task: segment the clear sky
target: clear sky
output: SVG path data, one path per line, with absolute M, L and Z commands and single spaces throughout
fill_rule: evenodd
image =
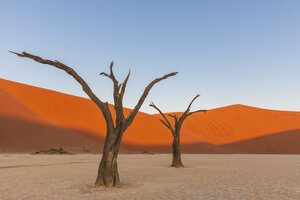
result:
M 72 67 L 86 80 L 101 99 L 112 103 L 112 83 L 105 77 L 98 76 L 101 71 L 108 72 L 111 59 L 115 62 L 115 72 L 118 78 L 123 80 L 128 70 L 132 71 L 124 101 L 124 105 L 131 108 L 135 105 L 145 86 L 153 79 L 173 71 L 180 71 L 178 75 L 157 84 L 150 93 L 141 110 L 150 113 L 156 112 L 148 106 L 151 100 L 164 111 L 183 111 L 189 102 L 197 93 L 202 94 L 192 109 L 209 109 L 234 104 L 242 104 L 271 109 L 300 111 L 300 0 L 235 0 L 177 1 L 173 0 L 155 1 L 125 0 L 115 1 L 37 0 L 31 1 L 0 0 L 0 78 L 2 78 L 85 97 L 78 83 L 61 70 L 26 59 L 22 59 L 9 53 L 8 50 L 20 52 L 25 51 L 50 59 L 56 59 Z

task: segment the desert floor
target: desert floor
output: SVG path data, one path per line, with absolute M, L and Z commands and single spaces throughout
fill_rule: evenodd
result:
M 15 154 L 0 154 L 0 200 L 46 200 L 81 199 L 85 200 L 94 199 L 124 199 L 128 200 L 139 199 L 235 199 L 300 199 L 300 155 L 187 155 L 183 155 L 183 162 L 187 167 L 183 169 L 176 169 L 169 167 L 171 160 L 171 155 L 119 155 L 119 170 L 122 186 L 118 188 L 94 188 L 93 183 L 96 176 L 100 155 L 37 155 Z

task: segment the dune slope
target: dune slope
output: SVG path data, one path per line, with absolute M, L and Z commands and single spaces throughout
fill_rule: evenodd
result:
M 206 114 L 202 113 L 195 114 L 186 120 L 183 126 L 186 129 L 198 134 L 201 138 L 230 152 L 245 153 L 295 153 L 300 154 L 300 112 L 281 111 L 269 110 L 241 105 L 233 105 L 225 107 L 209 110 Z
M 30 152 L 62 145 L 67 149 L 73 152 L 82 152 L 84 148 L 90 152 L 101 152 L 104 138 L 105 138 L 105 122 L 100 111 L 94 103 L 88 99 L 65 94 L 49 90 L 1 79 L 0 80 L 0 151 L 9 152 Z M 181 135 L 182 151 L 188 153 L 300 153 L 300 128 L 300 113 L 268 110 L 240 105 L 235 105 L 221 108 L 209 110 L 207 114 L 201 113 L 193 115 L 185 121 Z M 164 153 L 171 151 L 172 137 L 168 129 L 163 126 L 158 119 L 160 115 L 151 115 L 140 112 L 133 123 L 125 133 L 121 147 L 121 152 L 137 152 L 148 151 Z M 131 109 L 125 109 L 125 116 L 129 113 Z
M 95 141 L 102 146 L 106 131 L 105 122 L 101 112 L 95 104 L 88 99 L 65 94 L 49 90 L 0 79 L 0 115 L 1 119 L 0 124 L 0 150 L 14 152 L 40 150 L 56 145 L 62 145 L 69 149 L 81 151 L 83 146 L 88 146 L 91 152 L 100 152 L 102 147 L 95 151 Z M 139 112 L 134 122 L 128 129 L 124 136 L 121 148 L 121 152 L 140 152 L 145 151 L 162 152 L 171 152 L 170 143 L 172 139 L 171 135 L 166 128 L 162 127 L 158 119 L 148 114 Z M 224 150 L 211 144 L 202 140 L 199 135 L 187 130 L 183 130 L 182 143 L 185 147 L 182 152 L 199 153 L 222 153 Z M 125 116 L 131 111 L 127 108 L 125 112 Z M 70 143 L 70 134 L 74 136 Z M 34 141 L 45 141 L 38 144 Z M 82 136 L 88 139 L 82 141 Z M 114 114 L 112 105 L 111 107 L 113 115 Z

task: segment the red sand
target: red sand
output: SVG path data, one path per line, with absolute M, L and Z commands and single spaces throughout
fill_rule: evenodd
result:
M 97 146 L 100 150 L 105 133 L 105 123 L 100 110 L 90 100 L 49 90 L 0 79 L 0 151 L 22 151 L 38 150 L 57 144 L 66 146 L 70 149 L 79 149 L 83 146 L 88 146 L 91 151 L 97 151 Z M 207 114 L 201 113 L 193 115 L 185 121 L 181 135 L 181 141 L 184 152 L 193 153 L 223 153 L 227 152 L 250 153 L 300 153 L 300 112 L 274 111 L 239 105 L 235 105 L 207 111 Z M 135 152 L 145 150 L 157 152 L 169 152 L 172 139 L 170 132 L 160 122 L 157 115 L 151 115 L 140 112 L 125 134 L 122 143 L 122 151 Z M 39 145 L 38 140 L 34 142 L 32 137 L 44 140 Z M 131 110 L 125 109 L 127 114 Z

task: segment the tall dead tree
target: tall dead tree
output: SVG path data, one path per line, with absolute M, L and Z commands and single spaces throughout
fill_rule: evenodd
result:
M 108 186 L 108 187 L 120 185 L 120 182 L 117 164 L 117 158 L 122 137 L 126 129 L 130 126 L 147 96 L 149 92 L 154 85 L 160 81 L 168 78 L 177 74 L 177 72 L 170 73 L 154 80 L 146 87 L 143 93 L 135 107 L 131 111 L 127 117 L 124 116 L 123 109 L 123 99 L 125 92 L 126 87 L 130 74 L 130 70 L 123 83 L 119 83 L 115 77 L 113 70 L 113 62 L 111 62 L 110 67 L 110 73 L 108 74 L 103 72 L 99 74 L 109 78 L 113 83 L 113 88 L 114 108 L 116 116 L 115 121 L 113 120 L 111 112 L 109 108 L 108 102 L 104 102 L 99 99 L 93 92 L 85 81 L 76 73 L 74 69 L 56 60 L 49 60 L 24 52 L 21 53 L 11 52 L 19 56 L 31 59 L 43 64 L 47 64 L 57 68 L 63 70 L 70 75 L 81 85 L 83 90 L 90 98 L 99 108 L 101 110 L 106 122 L 107 131 L 101 160 L 99 166 L 98 171 L 98 175 L 94 186 Z
M 182 163 L 181 157 L 180 142 L 180 133 L 182 125 L 185 119 L 193 114 L 200 112 L 206 112 L 206 110 L 199 110 L 191 112 L 190 111 L 191 106 L 192 104 L 200 95 L 197 94 L 190 103 L 188 107 L 184 113 L 179 117 L 178 115 L 174 114 L 169 114 L 168 116 L 174 119 L 174 123 L 173 126 L 163 112 L 156 106 L 155 106 L 153 102 L 151 102 L 150 106 L 156 109 L 160 114 L 160 115 L 164 118 L 159 120 L 171 131 L 171 132 L 173 136 L 173 142 L 172 146 L 173 152 L 173 160 L 171 166 L 172 167 L 180 168 L 185 166 Z

